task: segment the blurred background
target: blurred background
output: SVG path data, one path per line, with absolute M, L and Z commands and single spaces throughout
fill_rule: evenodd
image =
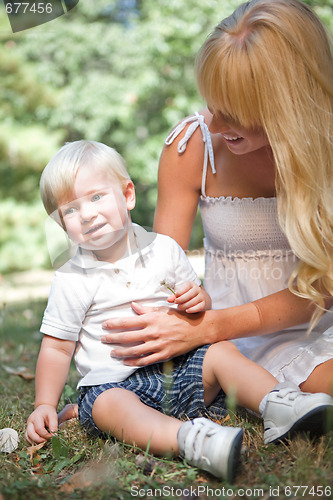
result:
M 98 440 L 94 445 L 78 427 L 64 428 L 58 439 L 39 453 L 26 451 L 23 435 L 26 419 L 33 409 L 35 364 L 42 336 L 39 330 L 53 274 L 49 245 L 56 231 L 50 225 L 39 197 L 39 178 L 50 157 L 66 142 L 84 138 L 101 141 L 116 148 L 123 156 L 136 186 L 137 202 L 133 220 L 145 226 L 152 227 L 157 194 L 157 174 L 159 157 L 167 134 L 176 123 L 204 106 L 196 88 L 194 69 L 195 56 L 206 37 L 220 20 L 231 13 L 243 0 L 81 0 L 69 13 L 37 27 L 13 34 L 4 5 L 0 0 L 0 396 L 0 428 L 11 427 L 19 431 L 21 438 L 19 452 L 11 455 L 0 454 L 0 499 L 48 500 L 62 498 L 129 498 L 130 487 L 137 484 L 146 490 L 177 484 L 191 488 L 207 479 L 181 462 L 173 464 L 169 461 L 151 461 L 147 451 L 142 455 Z M 308 484 L 308 498 L 313 498 L 313 491 L 329 491 L 332 475 L 332 441 L 321 440 L 315 443 L 299 440 L 274 452 L 261 446 L 261 427 L 247 416 L 241 421 L 247 433 L 242 477 L 238 480 L 247 492 L 288 484 Z M 192 234 L 190 259 L 200 277 L 203 273 L 202 232 L 199 216 Z M 328 26 L 333 33 L 333 0 L 308 0 Z M 77 373 L 73 363 L 59 407 L 76 400 Z M 232 423 L 238 422 L 238 417 L 232 416 Z
M 0 275 L 4 278 L 10 273 L 35 269 L 52 269 L 45 237 L 45 213 L 39 198 L 39 179 L 42 170 L 50 158 L 64 142 L 80 139 L 89 139 L 103 142 L 116 148 L 125 158 L 130 174 L 136 186 L 137 206 L 133 214 L 133 220 L 144 226 L 152 227 L 156 199 L 158 160 L 165 138 L 172 127 L 182 118 L 203 107 L 203 103 L 197 91 L 194 74 L 194 61 L 196 53 L 206 37 L 223 17 L 230 14 L 241 1 L 227 0 L 83 0 L 67 14 L 41 26 L 18 33 L 12 34 L 3 4 L 0 11 L 0 170 Z M 311 4 L 332 31 L 333 25 L 333 0 L 308 0 L 307 4 Z M 201 248 L 202 233 L 199 217 L 193 232 L 191 248 Z

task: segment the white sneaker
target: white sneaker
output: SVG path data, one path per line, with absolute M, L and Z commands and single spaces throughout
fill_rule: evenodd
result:
M 1 452 L 10 453 L 16 449 L 18 445 L 19 439 L 17 431 L 11 428 L 5 428 L 0 430 L 0 450 Z
M 180 453 L 190 464 L 209 472 L 220 479 L 225 479 L 230 482 L 234 476 L 235 471 L 239 458 L 243 434 L 242 428 L 224 427 L 205 418 L 198 418 L 185 422 L 180 428 L 177 436 Z
M 326 428 L 328 412 L 333 410 L 333 398 L 326 394 L 322 393 L 303 393 L 295 384 L 288 382 L 284 382 L 277 385 L 274 390 L 268 394 L 266 406 L 263 414 L 264 422 L 264 440 L 265 444 L 272 443 L 290 436 L 299 431 L 307 431 L 314 435 L 321 435 L 328 431 Z

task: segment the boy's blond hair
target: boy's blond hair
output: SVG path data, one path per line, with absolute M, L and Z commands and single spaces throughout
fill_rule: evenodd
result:
M 240 6 L 233 14 L 218 25 L 203 45 L 197 59 L 197 76 L 199 88 L 209 107 L 214 111 L 219 111 L 244 127 L 262 127 L 267 135 L 275 159 L 277 194 L 280 224 L 300 262 L 289 283 L 290 288 L 299 295 L 314 300 L 318 307 L 314 320 L 319 318 L 324 302 L 325 293 L 333 294 L 333 70 L 332 47 L 330 37 L 324 26 L 312 9 L 299 0 L 253 0 Z
M 40 182 L 40 193 L 45 209 L 49 215 L 57 211 L 59 205 L 69 200 L 71 196 L 75 180 L 76 175 L 80 167 L 87 166 L 92 169 L 96 168 L 101 169 L 107 173 L 112 181 L 119 182 L 123 188 L 130 179 L 130 177 L 125 166 L 125 162 L 116 150 L 104 144 L 94 141 L 81 140 L 65 144 L 52 158 L 43 171 Z

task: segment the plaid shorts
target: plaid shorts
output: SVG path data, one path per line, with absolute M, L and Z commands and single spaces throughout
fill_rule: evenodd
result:
M 159 363 L 140 368 L 123 381 L 115 383 L 106 383 L 101 385 L 81 387 L 78 399 L 79 413 L 79 419 L 84 428 L 90 433 L 97 436 L 103 434 L 93 421 L 92 414 L 92 407 L 97 397 L 106 390 L 114 388 L 123 388 L 136 394 L 144 404 L 166 414 L 179 418 L 193 418 L 202 416 L 220 418 L 226 415 L 225 393 L 221 390 L 211 405 L 206 408 L 203 397 L 204 390 L 202 380 L 202 371 L 203 359 L 210 345 L 205 345 L 184 355 L 172 359 L 172 374 L 166 373 L 166 363 Z

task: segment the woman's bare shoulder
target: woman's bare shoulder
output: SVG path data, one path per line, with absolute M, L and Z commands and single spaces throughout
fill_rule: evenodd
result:
M 205 144 L 200 126 L 198 126 L 188 139 L 184 148 L 180 151 L 178 146 L 181 142 L 193 122 L 188 122 L 170 144 L 164 144 L 160 160 L 160 170 L 166 168 L 168 169 L 169 173 L 176 175 L 177 177 L 185 175 L 188 177 L 190 175 L 192 180 L 198 179 L 198 184 L 200 186 L 204 157 Z M 177 124 L 171 132 L 176 130 L 178 126 L 184 122 L 186 118 Z M 206 124 L 206 118 L 202 111 L 199 113 L 205 117 Z

